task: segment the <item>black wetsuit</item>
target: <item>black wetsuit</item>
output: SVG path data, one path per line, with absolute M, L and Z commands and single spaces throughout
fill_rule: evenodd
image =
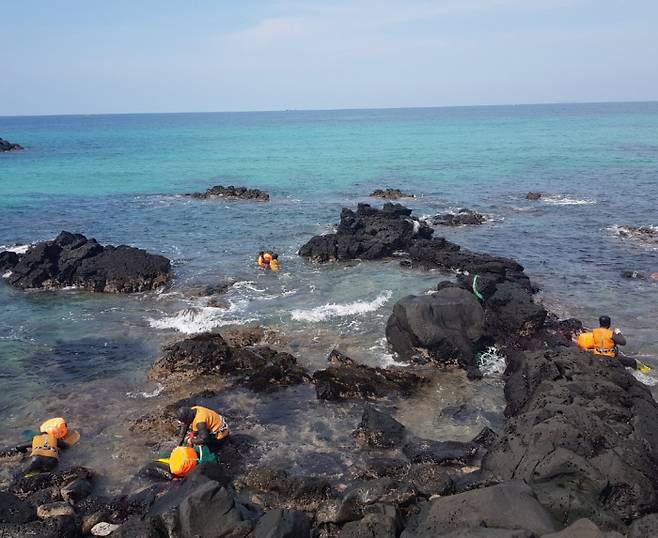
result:
M 616 357 L 624 367 L 630 367 L 634 369 L 638 368 L 636 359 L 631 358 L 619 353 L 617 347 L 626 345 L 627 342 L 625 338 L 622 334 L 613 334 L 612 338 L 616 346 Z

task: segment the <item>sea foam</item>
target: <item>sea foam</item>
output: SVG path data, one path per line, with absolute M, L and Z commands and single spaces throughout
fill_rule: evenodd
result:
M 563 195 L 545 195 L 541 197 L 541 201 L 547 204 L 552 205 L 589 205 L 596 204 L 596 200 L 584 199 L 573 198 Z
M 371 301 L 359 301 L 341 304 L 330 303 L 314 308 L 306 310 L 300 309 L 292 310 L 291 315 L 292 319 L 297 321 L 318 322 L 326 320 L 330 318 L 364 314 L 375 311 L 385 305 L 392 296 L 392 291 L 387 290 Z

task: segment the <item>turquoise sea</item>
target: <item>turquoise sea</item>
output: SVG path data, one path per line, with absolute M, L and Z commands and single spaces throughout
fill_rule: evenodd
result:
M 658 366 L 658 281 L 621 276 L 625 270 L 647 275 L 658 271 L 658 242 L 620 237 L 620 226 L 658 226 L 658 103 L 608 104 L 244 113 L 0 117 L 0 137 L 25 145 L 26 151 L 0 154 L 0 250 L 51 238 L 62 230 L 83 233 L 105 243 L 126 243 L 164 254 L 174 261 L 176 279 L 164 292 L 129 296 L 98 296 L 71 289 L 57 292 L 21 292 L 0 283 L 0 419 L 4 423 L 0 446 L 14 443 L 54 412 L 81 426 L 87 449 L 76 454 L 77 462 L 106 466 L 109 484 L 117 484 L 149 458 L 153 449 L 126 428 L 132 418 L 165 403 L 158 386 L 144 378 L 162 344 L 195 332 L 256 323 L 276 329 L 281 344 L 311 370 L 321 367 L 334 346 L 368 364 L 387 365 L 395 360 L 386 347 L 383 327 L 395 301 L 406 294 L 422 293 L 450 275 L 401 269 L 395 261 L 319 266 L 298 259 L 295 251 L 312 236 L 332 229 L 342 208 L 363 201 L 381 204 L 367 195 L 375 188 L 391 186 L 415 193 L 419 197 L 404 202 L 420 217 L 466 206 L 484 213 L 491 219 L 480 227 L 436 230 L 465 247 L 516 258 L 542 290 L 540 297 L 552 311 L 593 324 L 600 314 L 609 314 L 628 337 L 627 353 Z M 331 470 L 332 465 L 318 456 L 348 436 L 355 415 L 308 402 L 305 389 L 293 389 L 266 401 L 239 391 L 228 392 L 215 402 L 238 427 L 270 442 L 262 458 L 284 458 L 294 438 L 300 470 L 315 464 Z M 397 415 L 414 432 L 436 438 L 468 438 L 477 427 L 493 421 L 503 405 L 499 384 L 494 377 L 474 385 L 455 372 L 448 372 L 422 400 L 398 406 Z M 263 188 L 273 197 L 268 205 L 194 200 L 179 195 L 219 183 Z M 278 275 L 262 274 L 253 263 L 257 251 L 270 247 L 280 253 L 284 270 Z M 220 308 L 195 295 L 194 288 L 235 279 Z M 441 408 L 467 402 L 480 410 L 464 422 L 441 418 Z M 548 193 L 536 203 L 524 198 L 529 190 Z

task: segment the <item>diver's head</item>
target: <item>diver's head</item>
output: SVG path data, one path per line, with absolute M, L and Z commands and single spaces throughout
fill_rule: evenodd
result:
M 180 407 L 177 412 L 177 416 L 178 420 L 184 424 L 188 425 L 192 423 L 196 414 L 195 410 L 190 407 Z
M 611 320 L 609 316 L 601 316 L 599 319 L 599 323 L 601 327 L 606 328 L 610 328 L 611 322 Z

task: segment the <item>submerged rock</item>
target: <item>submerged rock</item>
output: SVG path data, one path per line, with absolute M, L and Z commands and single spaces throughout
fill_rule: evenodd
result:
M 376 409 L 369 405 L 364 407 L 364 409 L 361 422 L 352 434 L 358 442 L 376 448 L 392 448 L 401 444 L 406 434 L 405 427 L 391 416 Z
M 396 188 L 388 188 L 384 189 L 377 189 L 370 194 L 370 197 L 374 197 L 379 198 L 390 200 L 396 200 L 402 198 L 415 198 L 415 195 L 413 194 L 406 193 Z
M 226 186 L 218 185 L 210 188 L 203 192 L 198 192 L 189 194 L 187 195 L 197 199 L 207 199 L 220 198 L 228 200 L 241 200 L 265 202 L 270 200 L 269 194 L 259 189 L 253 189 L 244 187 Z
M 480 225 L 486 222 L 487 220 L 485 216 L 473 210 L 463 208 L 454 213 L 447 213 L 439 214 L 429 219 L 431 225 L 450 226 Z
M 483 461 L 483 471 L 500 480 L 523 479 L 532 486 L 539 500 L 562 524 L 569 524 L 585 516 L 606 529 L 621 527 L 623 522 L 657 510 L 658 501 L 658 407 L 648 388 L 640 384 L 619 364 L 612 360 L 604 360 L 573 348 L 561 348 L 553 350 L 520 354 L 509 361 L 505 393 L 508 403 L 505 415 L 509 416 L 502 438 L 492 446 Z
M 418 438 L 411 438 L 402 448 L 403 452 L 409 459 L 413 463 L 457 464 L 465 464 L 470 462 L 475 456 L 478 450 L 478 445 L 473 442 L 443 441 L 436 441 Z
M 389 368 L 391 369 L 374 368 L 358 364 L 348 357 L 335 350 L 328 357 L 329 365 L 327 369 L 316 371 L 312 377 L 315 386 L 318 399 L 335 401 L 352 400 L 361 400 L 373 398 L 382 398 L 395 395 L 410 396 L 423 384 L 428 380 L 413 373 L 400 369 Z
M 287 353 L 274 350 L 268 347 L 234 347 L 229 345 L 219 333 L 202 333 L 174 343 L 163 348 L 164 354 L 155 363 L 149 373 L 150 378 L 171 384 L 204 376 L 219 375 L 231 375 L 240 383 L 253 390 L 261 392 L 275 390 L 281 387 L 304 383 L 309 377 L 303 368 L 297 365 L 296 358 Z
M 171 278 L 171 265 L 169 260 L 163 256 L 152 254 L 138 248 L 122 245 L 117 247 L 100 245 L 95 239 L 87 239 L 84 235 L 62 232 L 52 241 L 41 242 L 31 246 L 24 254 L 4 253 L 0 260 L 3 270 L 11 272 L 5 281 L 18 288 L 59 288 L 73 286 L 96 292 L 117 293 L 126 293 L 147 291 L 160 287 Z
M 0 138 L 0 152 L 16 151 L 25 149 L 22 146 L 16 143 L 12 143 L 4 139 Z
M 527 196 L 526 194 L 526 199 L 535 201 L 540 199 L 543 197 L 543 193 L 539 192 L 528 192 Z

